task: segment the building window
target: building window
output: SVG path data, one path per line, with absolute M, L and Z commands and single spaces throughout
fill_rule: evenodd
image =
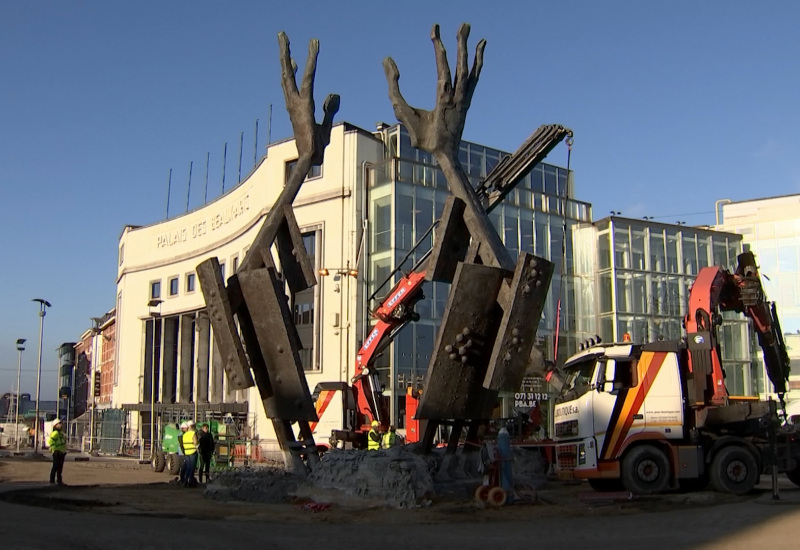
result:
M 186 279 L 186 292 L 189 293 L 194 292 L 195 288 L 196 280 L 196 274 L 194 273 L 188 273 Z
M 299 354 L 304 371 L 310 371 L 319 370 L 319 365 L 317 359 L 319 332 L 317 324 L 319 295 L 317 284 L 314 287 L 292 294 L 291 303 L 293 318 L 302 346 Z M 303 232 L 303 241 L 307 253 L 315 268 L 319 268 L 318 256 L 318 244 L 321 237 L 321 231 Z
M 121 266 L 123 264 L 124 260 L 124 242 L 119 248 L 119 266 Z
M 161 296 L 161 281 L 151 281 L 150 299 L 159 299 Z
M 220 263 L 220 273 L 223 280 L 224 282 L 225 278 L 226 271 L 225 268 L 225 263 Z
M 285 184 L 288 184 L 290 178 L 292 173 L 296 166 L 298 162 L 296 158 L 295 160 L 287 161 L 285 164 Z M 312 165 L 306 178 L 306 180 L 314 179 L 318 178 L 322 176 L 322 165 Z
M 232 263 L 232 274 L 237 272 L 238 271 L 239 261 L 239 257 L 238 255 L 233 257 L 231 261 Z
M 373 227 L 374 231 L 373 253 L 388 251 L 391 247 L 392 241 L 391 196 L 377 198 L 373 203 L 374 221 Z
M 178 295 L 179 289 L 179 279 L 178 277 L 174 277 L 169 280 L 169 296 L 174 296 Z

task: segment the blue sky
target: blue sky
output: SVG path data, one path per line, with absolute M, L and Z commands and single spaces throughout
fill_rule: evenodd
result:
M 304 68 L 308 39 L 318 37 L 321 45 L 316 83 L 318 114 L 328 92 L 342 95 L 338 118 L 371 130 L 377 121 L 395 122 L 380 62 L 391 55 L 400 67 L 402 91 L 412 105 L 430 109 L 434 103 L 435 67 L 429 36 L 432 23 L 439 23 L 452 62 L 456 49 L 455 35 L 461 21 L 472 24 L 471 53 L 480 37 L 487 39 L 484 67 L 467 120 L 465 139 L 512 151 L 541 123 L 560 123 L 575 130 L 573 154 L 577 198 L 592 203 L 596 220 L 615 210 L 632 217 L 652 216 L 663 222 L 714 223 L 714 201 L 800 193 L 800 166 L 797 105 L 800 4 L 792 2 L 694 1 L 404 2 L 279 2 L 186 0 L 122 2 L 0 1 L 0 251 L 7 264 L 0 272 L 0 393 L 14 388 L 17 367 L 16 338 L 29 339 L 23 362 L 22 390 L 34 392 L 39 320 L 33 297 L 53 302 L 44 323 L 42 398 L 55 397 L 57 345 L 75 339 L 114 304 L 118 236 L 125 224 L 147 225 L 165 217 L 168 172 L 173 169 L 170 214 L 185 211 L 189 162 L 194 162 L 189 209 L 202 204 L 206 154 L 210 152 L 209 199 L 220 194 L 223 144 L 228 142 L 227 185 L 236 182 L 240 133 L 244 131 L 243 174 L 252 168 L 255 120 L 259 119 L 259 151 L 266 144 L 269 106 L 273 104 L 272 140 L 291 136 L 279 81 L 277 32 L 287 31 L 299 66 Z M 567 153 L 562 145 L 547 160 L 564 166 Z

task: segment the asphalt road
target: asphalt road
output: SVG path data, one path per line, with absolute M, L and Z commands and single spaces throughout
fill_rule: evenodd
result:
M 800 503 L 796 501 L 777 504 L 759 501 L 702 510 L 700 515 L 694 510 L 574 520 L 549 518 L 545 521 L 441 524 L 433 525 L 338 525 L 325 523 L 294 525 L 238 521 L 206 521 L 133 517 L 74 512 L 0 503 L 0 543 L 4 549 L 52 548 L 88 549 L 167 548 L 268 548 L 272 549 L 377 547 L 382 548 L 436 547 L 453 548 L 579 548 L 584 547 L 626 549 L 723 548 L 727 550 L 761 548 L 782 549 L 797 548 L 800 529 Z
M 330 524 L 323 513 L 316 516 L 318 521 L 301 524 L 275 523 L 263 520 L 232 519 L 215 521 L 69 511 L 13 504 L 0 500 L 0 549 L 49 548 L 97 548 L 117 550 L 131 548 L 200 548 L 223 547 L 227 549 L 268 548 L 272 549 L 325 548 L 441 548 L 537 548 L 662 549 L 749 549 L 761 547 L 779 549 L 800 548 L 800 489 L 782 483 L 781 501 L 773 501 L 767 491 L 755 498 L 712 507 L 676 509 L 666 512 L 568 517 L 536 517 L 534 511 L 525 521 L 455 522 L 433 524 L 396 522 L 364 524 Z M 7 474 L 0 483 L 0 492 L 42 484 L 21 480 L 11 481 Z M 127 476 L 130 482 L 141 482 L 154 474 L 143 472 Z M 766 477 L 762 486 L 769 487 Z

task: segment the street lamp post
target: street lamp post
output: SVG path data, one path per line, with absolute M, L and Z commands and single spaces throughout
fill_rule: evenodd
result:
M 38 452 L 39 416 L 40 408 L 40 388 L 41 376 L 42 354 L 43 332 L 43 324 L 46 313 L 46 307 L 53 307 L 47 300 L 37 298 L 31 300 L 39 303 L 40 307 L 39 315 L 40 319 L 39 344 L 38 349 L 37 383 L 35 412 L 34 445 L 33 450 L 34 454 Z
M 156 370 L 156 319 L 159 315 L 159 312 L 153 311 L 153 308 L 159 307 L 163 300 L 159 299 L 151 299 L 148 304 L 153 322 L 152 333 L 152 349 L 151 372 L 151 399 L 150 422 L 150 441 L 151 461 L 155 456 L 155 448 L 154 444 L 155 432 L 155 392 Z
M 25 349 L 24 344 L 27 339 L 17 339 L 16 344 L 18 352 L 18 365 L 17 388 L 16 402 L 15 425 L 16 449 L 19 454 L 20 448 L 19 421 L 19 404 L 21 392 L 20 386 L 21 382 L 22 353 Z
M 96 384 L 97 368 L 100 362 L 98 356 L 98 349 L 97 344 L 98 338 L 102 333 L 100 329 L 100 323 L 103 318 L 92 317 L 93 326 L 92 330 L 93 338 L 93 348 L 91 365 L 92 371 L 90 383 L 90 390 L 92 398 L 91 402 L 89 444 L 89 451 L 93 452 L 94 432 L 94 423 L 96 404 L 95 386 Z

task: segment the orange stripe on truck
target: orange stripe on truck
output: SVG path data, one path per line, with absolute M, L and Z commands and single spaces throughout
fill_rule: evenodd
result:
M 604 450 L 601 458 L 608 460 L 617 457 L 634 421 L 633 417 L 636 411 L 640 410 L 642 404 L 667 356 L 667 352 L 643 352 L 637 365 L 638 369 L 639 382 L 638 386 L 627 391 L 621 407 L 616 407 L 609 424 L 608 432 L 612 436 L 603 444 Z
M 320 419 L 324 413 L 337 390 L 322 390 L 315 404 L 315 407 L 318 419 Z M 308 424 L 312 431 L 315 429 L 318 422 L 312 422 Z

